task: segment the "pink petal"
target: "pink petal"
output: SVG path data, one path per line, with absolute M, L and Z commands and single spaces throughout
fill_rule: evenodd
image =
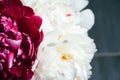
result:
M 8 67 L 11 68 L 13 64 L 14 54 L 15 53 L 11 52 L 8 54 L 7 62 L 8 60 Z
M 24 16 L 30 16 L 34 15 L 34 13 L 33 9 L 27 6 L 23 6 L 24 10 Z
M 39 30 L 35 27 L 35 25 L 31 19 L 27 17 L 23 17 L 20 21 L 18 27 L 19 25 L 19 29 L 20 31 L 29 35 L 31 39 L 34 44 L 34 45 L 36 49 L 39 44 L 40 36 Z
M 0 71 L 4 70 L 3 69 L 3 66 L 1 62 L 0 64 Z
M 8 0 L 2 0 L 6 3 L 7 9 L 4 10 L 3 13 L 7 14 L 15 18 L 15 19 L 21 17 L 23 14 L 23 6 L 20 0 L 9 0 L 9 3 Z
M 10 72 L 11 73 L 16 76 L 19 78 L 16 80 L 31 80 L 33 73 L 33 71 L 32 71 L 28 68 L 23 65 L 19 66 L 14 66 L 9 70 Z
M 35 27 L 37 27 L 39 29 L 42 23 L 42 18 L 38 16 L 31 16 L 30 18 L 32 19 L 35 25 Z
M 11 46 L 11 48 L 15 49 L 15 50 L 19 48 L 22 41 L 23 40 L 18 40 L 6 39 L 6 43 L 10 46 Z
M 4 0 L 2 1 L 0 1 L 0 13 L 1 11 L 2 10 L 6 8 L 6 6 Z
M 0 53 L 0 58 L 5 59 L 6 59 L 6 57 L 5 53 Z
M 17 77 L 21 77 L 22 73 L 22 71 L 24 70 L 21 65 L 21 67 L 19 66 L 17 66 L 13 65 L 13 67 L 9 69 L 9 72 Z

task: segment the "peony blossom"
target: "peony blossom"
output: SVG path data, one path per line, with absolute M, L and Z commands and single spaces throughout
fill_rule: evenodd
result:
M 91 69 L 90 63 L 92 58 L 93 58 L 95 51 L 96 53 L 96 48 L 94 43 L 92 39 L 91 39 L 87 36 L 79 34 L 74 33 L 68 34 L 62 34 L 59 32 L 53 31 L 55 32 L 49 32 L 51 33 L 47 34 L 45 40 L 43 42 L 44 44 L 40 51 L 41 55 L 38 57 L 39 61 L 35 70 L 35 74 L 33 78 L 35 78 L 32 80 L 76 80 L 88 80 L 89 76 L 90 78 L 91 73 L 90 69 Z M 51 39 L 52 37 L 52 41 Z
M 42 19 L 38 16 L 36 16 L 32 9 L 32 8 L 23 5 L 20 0 L 0 0 L 0 80 L 29 80 L 31 79 L 33 74 L 32 67 L 36 59 L 37 52 L 39 44 L 40 44 L 43 38 L 43 35 L 42 30 L 40 33 L 39 30 L 40 26 L 42 22 Z

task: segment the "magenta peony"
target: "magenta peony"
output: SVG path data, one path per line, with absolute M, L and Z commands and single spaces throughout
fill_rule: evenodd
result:
M 31 8 L 23 5 L 20 0 L 0 0 L 0 80 L 29 80 L 31 79 L 33 74 L 32 67 L 36 59 L 36 55 L 38 47 L 41 42 L 43 38 L 43 31 L 39 32 L 39 29 L 42 22 L 42 19 L 38 16 L 36 16 Z

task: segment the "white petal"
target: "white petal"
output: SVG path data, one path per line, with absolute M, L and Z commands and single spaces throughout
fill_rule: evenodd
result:
M 87 10 L 82 11 L 79 16 L 79 18 L 81 22 L 80 23 L 81 27 L 88 29 L 87 30 L 91 29 L 94 24 L 94 16 L 93 12 L 89 9 L 85 9 Z
M 77 11 L 81 11 L 83 9 L 88 5 L 89 1 L 87 0 L 71 0 L 75 6 L 75 8 Z

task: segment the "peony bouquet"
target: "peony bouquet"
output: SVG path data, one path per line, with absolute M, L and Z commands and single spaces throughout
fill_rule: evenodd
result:
M 88 30 L 93 26 L 94 22 L 94 16 L 93 12 L 89 9 L 83 9 L 89 4 L 88 0 L 22 0 L 0 0 L 0 80 L 88 80 L 92 73 L 91 71 L 91 67 L 90 63 L 96 51 L 96 47 L 93 40 L 88 35 Z M 44 40 L 43 37 L 43 32 L 44 34 Z M 24 3 L 22 5 L 21 1 Z M 42 44 L 39 46 L 40 42 Z M 37 14 L 38 16 L 34 15 Z

